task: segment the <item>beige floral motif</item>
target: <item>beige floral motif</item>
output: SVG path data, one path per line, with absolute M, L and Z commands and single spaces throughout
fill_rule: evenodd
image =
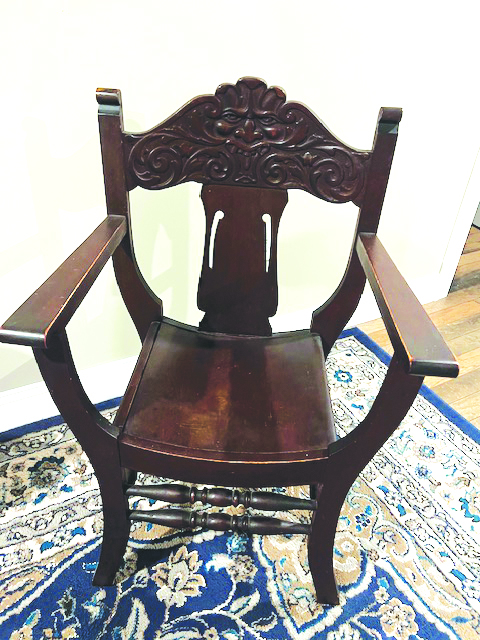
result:
M 136 572 L 138 556 L 136 552 L 131 549 L 131 547 L 127 547 L 127 552 L 122 566 L 117 573 L 115 580 L 116 584 L 121 582 L 132 575 Z
M 370 560 L 375 563 L 376 562 L 379 560 L 380 556 L 380 555 L 376 549 L 371 549 L 367 550 L 367 555 Z
M 227 571 L 234 581 L 239 582 L 253 582 L 254 577 L 257 572 L 257 568 L 252 558 L 245 555 L 237 555 L 231 564 L 227 567 Z
M 382 603 L 386 603 L 390 597 L 388 592 L 386 588 L 382 586 L 374 592 L 374 596 L 377 602 Z
M 398 640 L 406 640 L 418 631 L 418 626 L 415 621 L 415 613 L 412 607 L 402 603 L 398 598 L 394 598 L 388 603 L 383 605 L 378 609 L 381 615 L 380 620 L 382 628 L 388 637 L 392 637 Z
M 37 624 L 40 618 L 40 611 L 37 609 L 34 613 L 29 616 L 26 622 L 21 629 L 14 630 L 9 640 L 31 640 L 33 627 Z
M 336 552 L 334 556 L 334 566 L 339 584 L 344 585 L 355 583 L 359 579 L 361 565 L 360 556 L 360 545 L 358 539 L 348 531 L 338 532 L 335 541 Z
M 219 638 L 217 630 L 212 627 L 205 631 L 204 636 L 203 636 L 205 640 L 218 640 Z
M 154 581 L 159 588 L 156 595 L 159 600 L 165 602 L 168 607 L 174 605 L 180 607 L 184 605 L 188 597 L 194 597 L 200 595 L 200 588 L 206 586 L 205 580 L 203 576 L 197 573 L 202 563 L 198 558 L 198 551 L 188 552 L 186 547 L 182 546 L 175 552 L 171 553 L 167 562 L 158 564 L 152 577 Z
M 29 625 L 24 627 L 20 630 L 13 633 L 10 640 L 30 640 L 32 637 L 32 627 Z M 70 640 L 78 638 L 75 628 L 71 626 L 62 629 L 61 640 Z M 54 635 L 54 631 L 52 628 L 43 629 L 43 639 L 48 640 L 53 639 Z
M 29 625 L 27 625 L 18 630 L 15 630 L 10 637 L 10 640 L 31 640 L 32 638 L 32 627 Z

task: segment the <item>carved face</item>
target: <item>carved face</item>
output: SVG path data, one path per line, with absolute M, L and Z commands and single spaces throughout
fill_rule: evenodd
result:
M 284 106 L 286 98 L 282 90 L 276 87 L 267 89 L 264 83 L 256 79 L 246 78 L 234 85 L 223 85 L 218 88 L 216 94 L 220 102 L 220 114 L 214 118 L 212 132 L 214 136 L 224 138 L 229 153 L 239 153 L 247 156 L 259 154 L 263 155 L 272 144 L 286 145 L 297 144 L 307 135 L 308 129 L 302 118 Z

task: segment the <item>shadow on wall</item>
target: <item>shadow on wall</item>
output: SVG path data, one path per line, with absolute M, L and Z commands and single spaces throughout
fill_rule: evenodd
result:
M 204 212 L 200 207 L 192 205 L 198 197 L 201 185 L 189 183 L 159 191 L 136 188 L 130 193 L 133 238 L 136 256 L 141 271 L 150 287 L 163 301 L 165 315 L 187 323 L 195 323 L 196 293 L 200 272 L 205 230 Z

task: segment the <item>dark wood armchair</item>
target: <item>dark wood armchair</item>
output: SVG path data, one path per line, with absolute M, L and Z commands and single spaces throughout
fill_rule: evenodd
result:
M 381 109 L 372 150 L 365 152 L 350 148 L 333 136 L 304 105 L 286 101 L 283 91 L 254 78 L 243 78 L 234 85 L 220 85 L 215 94 L 195 98 L 161 124 L 146 133 L 124 133 L 120 92 L 102 88 L 97 92 L 108 218 L 0 328 L 1 341 L 31 346 L 52 397 L 90 459 L 101 487 L 104 521 L 103 544 L 93 584 L 112 585 L 126 548 L 131 520 L 149 521 L 179 528 L 207 527 L 221 531 L 236 530 L 259 534 L 307 534 L 310 566 L 319 602 L 338 603 L 332 560 L 335 531 L 341 506 L 354 479 L 402 421 L 426 375 L 454 377 L 459 373 L 456 361 L 384 249 L 376 234 L 402 112 L 393 108 Z M 277 308 L 277 233 L 290 188 L 299 188 L 332 203 L 352 201 L 360 208 L 355 238 L 343 279 L 332 297 L 314 312 L 310 329 L 272 335 L 269 319 Z M 205 314 L 198 329 L 163 317 L 162 303 L 144 281 L 135 261 L 130 226 L 129 191 L 135 188 L 161 189 L 187 181 L 201 182 L 206 218 L 205 250 L 198 290 L 198 306 Z M 118 286 L 143 343 L 135 370 L 112 425 L 88 401 L 76 372 L 64 329 L 109 257 L 113 259 Z M 349 435 L 337 440 L 325 374 L 325 358 L 358 304 L 367 277 L 372 287 L 395 351 L 383 385 L 367 417 Z M 180 504 L 200 502 L 221 507 L 240 504 L 268 511 L 303 509 L 312 511 L 311 524 L 298 524 L 271 517 L 241 516 L 167 508 L 155 511 L 129 511 L 128 496 L 144 496 Z M 252 489 L 254 487 L 310 485 L 310 499 L 301 499 Z M 173 484 L 134 485 L 137 471 L 187 482 L 193 486 Z M 200 488 L 206 484 L 223 488 Z

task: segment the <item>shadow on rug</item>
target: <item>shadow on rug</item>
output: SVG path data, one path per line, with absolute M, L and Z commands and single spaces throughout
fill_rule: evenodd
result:
M 87 639 L 144 640 L 323 638 L 327 640 L 373 638 L 478 638 L 480 634 L 480 496 L 478 431 L 425 388 L 401 426 L 357 480 L 344 504 L 336 535 L 335 566 L 341 605 L 332 607 L 317 605 L 308 568 L 305 536 L 251 536 L 205 532 L 180 532 L 142 523 L 134 523 L 129 547 L 116 587 L 93 588 L 91 581 L 98 556 L 102 523 L 100 498 L 90 465 L 65 424 L 38 425 L 0 444 L 0 639 L 5 640 Z M 363 333 L 353 329 L 338 341 L 327 362 L 328 374 L 338 434 L 347 433 L 367 412 L 384 377 L 386 357 Z M 137 498 L 134 504 L 146 508 L 157 503 Z M 309 518 L 308 512 L 293 512 L 282 517 Z M 306 487 L 296 487 L 290 493 L 305 496 Z

